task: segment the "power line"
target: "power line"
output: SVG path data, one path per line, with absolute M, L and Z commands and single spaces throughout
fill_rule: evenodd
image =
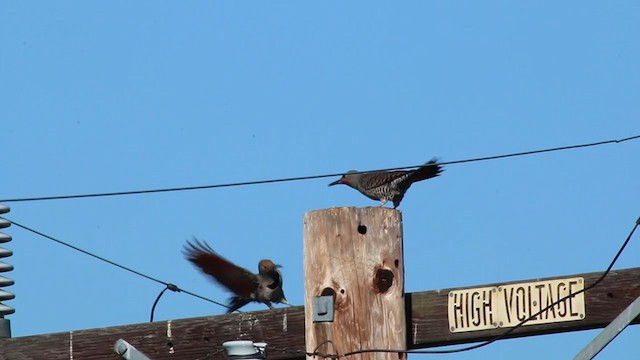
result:
M 536 150 L 492 156 L 475 158 L 469 159 L 445 162 L 440 165 L 447 165 L 483 161 L 499 159 L 511 157 L 523 156 L 536 154 L 568 150 L 581 148 L 598 146 L 607 144 L 618 143 L 635 140 L 640 138 L 640 134 L 626 138 L 601 141 L 597 142 L 566 146 Z
M 161 291 L 156 298 L 152 306 L 150 316 L 150 322 L 153 322 L 155 311 L 155 309 L 159 301 L 162 296 L 166 291 L 166 290 L 170 290 L 175 292 L 179 292 L 180 290 L 178 287 L 172 284 L 169 284 L 162 290 Z
M 9 221 L 14 225 L 62 245 L 114 266 L 131 273 L 147 279 L 165 286 L 165 288 L 156 299 L 153 305 L 152 310 L 151 321 L 153 318 L 153 314 L 156 305 L 164 291 L 169 290 L 176 292 L 181 292 L 209 302 L 226 308 L 230 308 L 227 305 L 205 297 L 180 288 L 176 285 L 168 282 L 163 281 L 130 268 L 126 266 L 117 263 L 68 243 L 16 222 L 5 218 L 5 219 Z
M 155 189 L 114 192 L 110 192 L 72 195 L 51 196 L 5 199 L 1 199 L 0 203 L 9 202 L 20 202 L 71 199 L 116 196 L 148 194 L 153 193 L 173 192 L 244 186 L 308 180 L 340 176 L 345 173 L 334 173 L 330 174 L 326 174 L 284 178 L 252 181 L 207 185 Z M 601 141 L 596 142 L 543 149 L 498 155 L 443 162 L 439 165 L 450 165 L 484 161 L 552 152 L 562 151 L 574 149 L 599 146 L 607 144 L 618 143 L 640 139 L 640 134 L 626 138 Z M 412 169 L 422 166 L 424 164 L 398 167 L 373 170 L 361 171 L 358 173 L 364 173 L 384 171 L 392 171 Z

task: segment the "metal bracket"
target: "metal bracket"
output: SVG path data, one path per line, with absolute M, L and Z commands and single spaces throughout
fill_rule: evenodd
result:
M 314 310 L 313 319 L 314 322 L 333 322 L 334 318 L 334 297 L 330 295 L 328 296 L 318 296 L 313 298 L 313 312 Z

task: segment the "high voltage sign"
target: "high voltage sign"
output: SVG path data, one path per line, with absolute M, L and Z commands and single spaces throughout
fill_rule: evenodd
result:
M 466 332 L 516 326 L 521 322 L 542 310 L 542 312 L 528 321 L 523 325 L 531 325 L 582 320 L 586 317 L 584 296 L 583 292 L 568 298 L 551 307 L 550 305 L 565 297 L 578 292 L 584 288 L 584 279 L 580 277 L 512 284 L 451 291 L 448 295 L 448 308 L 449 330 L 453 332 Z

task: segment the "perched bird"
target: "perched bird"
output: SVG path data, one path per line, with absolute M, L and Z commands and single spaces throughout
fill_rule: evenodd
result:
M 270 260 L 261 260 L 258 265 L 258 274 L 253 273 L 230 262 L 215 252 L 209 245 L 194 238 L 194 243 L 187 241 L 184 250 L 185 257 L 202 271 L 234 294 L 230 299 L 227 314 L 235 311 L 250 302 L 261 302 L 272 308 L 271 302 L 288 304 L 282 289 L 282 276 L 278 269 L 281 265 L 276 265 Z
M 345 184 L 359 191 L 363 194 L 371 199 L 381 201 L 380 207 L 384 205 L 391 200 L 394 205 L 394 209 L 398 207 L 409 187 L 415 182 L 432 178 L 438 176 L 443 170 L 441 165 L 434 159 L 415 170 L 405 171 L 388 171 L 361 173 L 352 170 L 342 176 L 340 179 L 329 184 L 329 186 L 340 184 Z

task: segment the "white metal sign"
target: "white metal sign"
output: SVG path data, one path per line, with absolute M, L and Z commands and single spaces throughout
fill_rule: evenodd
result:
M 515 326 L 532 315 L 537 313 L 560 299 L 584 289 L 584 281 L 582 277 L 513 284 L 451 291 L 448 296 L 448 308 L 449 328 L 451 332 L 465 332 Z M 563 301 L 541 313 L 524 324 L 529 325 L 582 320 L 586 317 L 585 307 L 584 292 Z

